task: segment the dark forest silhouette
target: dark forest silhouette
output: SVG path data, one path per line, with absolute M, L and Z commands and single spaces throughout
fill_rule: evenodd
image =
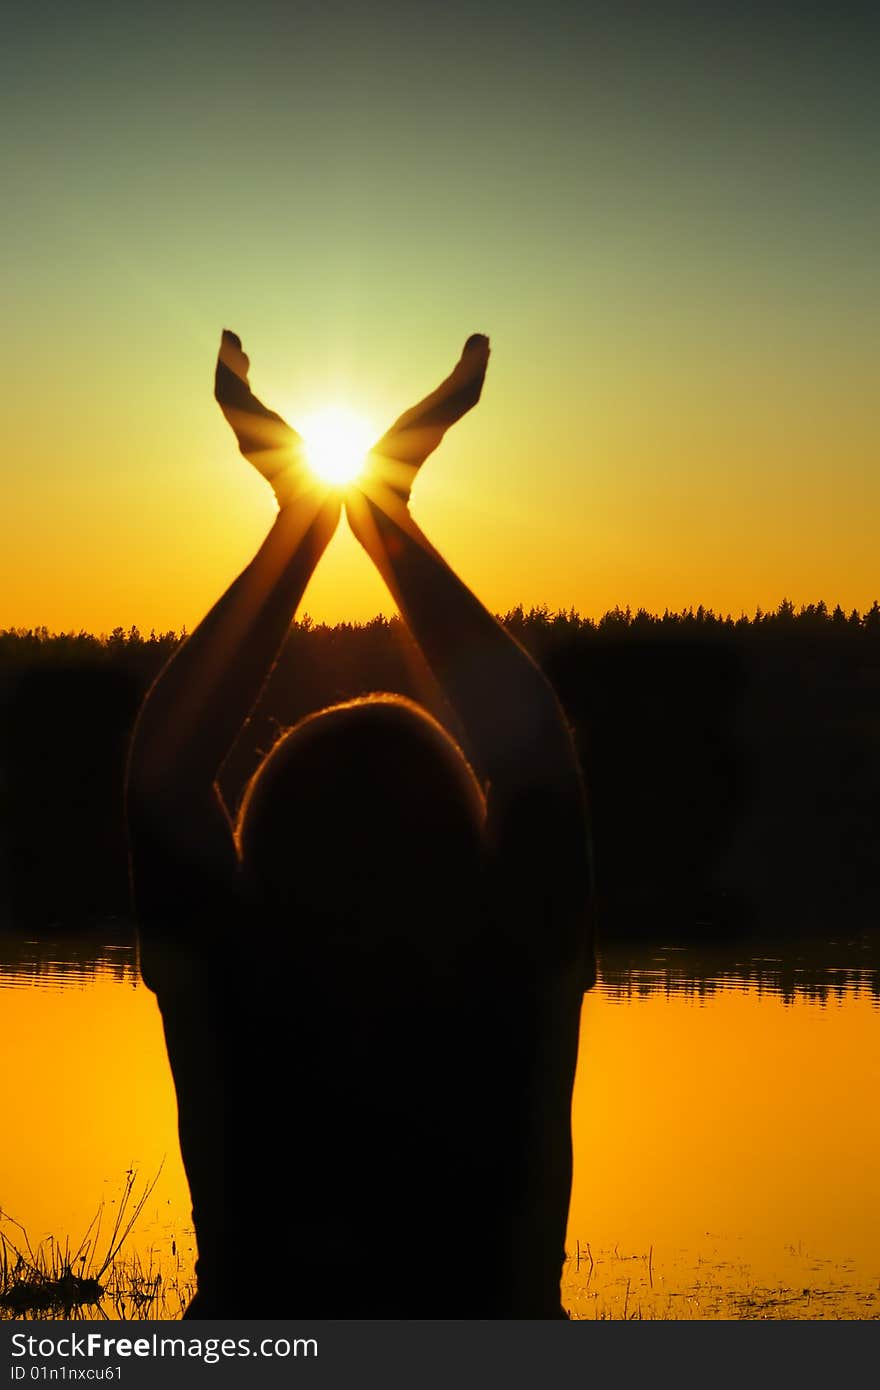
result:
M 732 619 L 702 608 L 659 616 L 615 608 L 597 622 L 574 613 L 515 609 L 501 620 L 549 674 L 573 726 L 590 788 L 601 907 L 600 930 L 607 939 L 674 930 L 710 937 L 734 927 L 796 931 L 868 925 L 876 921 L 880 856 L 880 604 L 860 613 L 784 602 L 773 612 Z M 0 631 L 0 909 L 15 925 L 61 928 L 127 912 L 128 890 L 122 807 L 122 768 L 131 726 L 144 692 L 181 639 L 179 634 L 117 629 L 108 636 L 50 633 L 45 629 Z M 281 728 L 312 709 L 375 689 L 399 691 L 438 707 L 397 620 L 376 619 L 363 625 L 296 623 L 255 716 L 224 767 L 223 787 L 233 806 L 260 755 Z

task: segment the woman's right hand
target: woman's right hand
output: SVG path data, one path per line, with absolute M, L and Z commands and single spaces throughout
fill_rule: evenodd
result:
M 466 340 L 460 359 L 450 374 L 434 392 L 402 415 L 370 451 L 370 470 L 363 490 L 368 492 L 370 476 L 389 488 L 404 503 L 408 502 L 412 484 L 420 467 L 440 443 L 448 428 L 476 405 L 480 398 L 490 355 L 489 338 L 481 334 L 473 334 Z
M 243 350 L 240 337 L 224 328 L 215 371 L 215 397 L 237 439 L 240 453 L 271 483 L 281 509 L 307 492 L 314 492 L 315 484 L 305 465 L 303 440 L 279 415 L 269 409 L 253 395 L 248 382 L 249 359 Z

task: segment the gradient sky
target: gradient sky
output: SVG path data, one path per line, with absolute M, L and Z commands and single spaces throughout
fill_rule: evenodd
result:
M 0 523 L 0 626 L 191 628 L 254 550 L 274 511 L 271 493 L 240 458 L 210 394 L 221 327 L 238 330 L 251 356 L 254 389 L 293 420 L 335 400 L 368 414 L 380 429 L 449 370 L 469 332 L 489 332 L 494 351 L 481 407 L 446 439 L 418 482 L 413 509 L 422 526 L 492 609 L 543 602 L 596 614 L 618 603 L 660 609 L 702 603 L 727 611 L 820 599 L 863 607 L 880 593 L 876 249 L 880 242 L 878 22 L 867 5 L 780 5 L 391 2 L 70 4 L 32 0 L 4 22 L 2 68 L 4 437 Z M 349 536 L 339 536 L 305 599 L 316 619 L 362 618 L 391 605 Z

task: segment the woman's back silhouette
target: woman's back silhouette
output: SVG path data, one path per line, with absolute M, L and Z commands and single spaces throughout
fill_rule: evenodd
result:
M 559 1281 L 571 1175 L 570 1110 L 581 994 L 593 967 L 588 931 L 589 868 L 582 788 L 569 735 L 554 695 L 536 667 L 447 566 L 413 522 L 408 505 L 411 480 L 448 427 L 480 399 L 489 341 L 471 337 L 451 377 L 393 426 L 374 448 L 367 480 L 344 495 L 350 526 L 389 586 L 461 729 L 458 741 L 418 705 L 390 694 L 321 710 L 282 736 L 256 772 L 233 824 L 216 787 L 217 772 L 256 703 L 313 570 L 336 528 L 343 499 L 308 476 L 298 435 L 249 391 L 247 360 L 235 335 L 224 332 L 214 390 L 243 452 L 274 486 L 281 509 L 261 549 L 162 672 L 141 710 L 129 759 L 128 810 L 142 974 L 158 995 L 178 1100 L 180 1136 L 199 1246 L 198 1293 L 189 1316 L 559 1317 Z

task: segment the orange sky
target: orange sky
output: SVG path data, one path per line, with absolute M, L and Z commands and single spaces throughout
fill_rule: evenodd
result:
M 860 28 L 710 8 L 688 24 L 625 26 L 604 10 L 556 2 L 497 15 L 494 0 L 473 13 L 464 51 L 431 7 L 380 4 L 367 20 L 330 2 L 292 31 L 282 8 L 260 0 L 246 14 L 225 4 L 101 20 L 63 18 L 51 31 L 20 13 L 3 57 L 13 199 L 0 231 L 10 330 L 0 345 L 5 402 L 0 563 L 0 626 L 191 628 L 253 552 L 273 513 L 269 492 L 240 459 L 211 397 L 213 357 L 224 324 L 243 335 L 257 391 L 296 420 L 330 402 L 344 402 L 384 426 L 449 370 L 469 332 L 489 332 L 494 350 L 482 403 L 431 459 L 414 495 L 417 520 L 493 610 L 542 603 L 597 615 L 616 604 L 662 609 L 701 604 L 736 613 L 789 598 L 865 608 L 880 591 L 876 384 L 877 143 L 870 138 L 877 93 Z M 316 619 L 367 618 L 389 602 L 348 536 L 339 535 L 304 604 Z

